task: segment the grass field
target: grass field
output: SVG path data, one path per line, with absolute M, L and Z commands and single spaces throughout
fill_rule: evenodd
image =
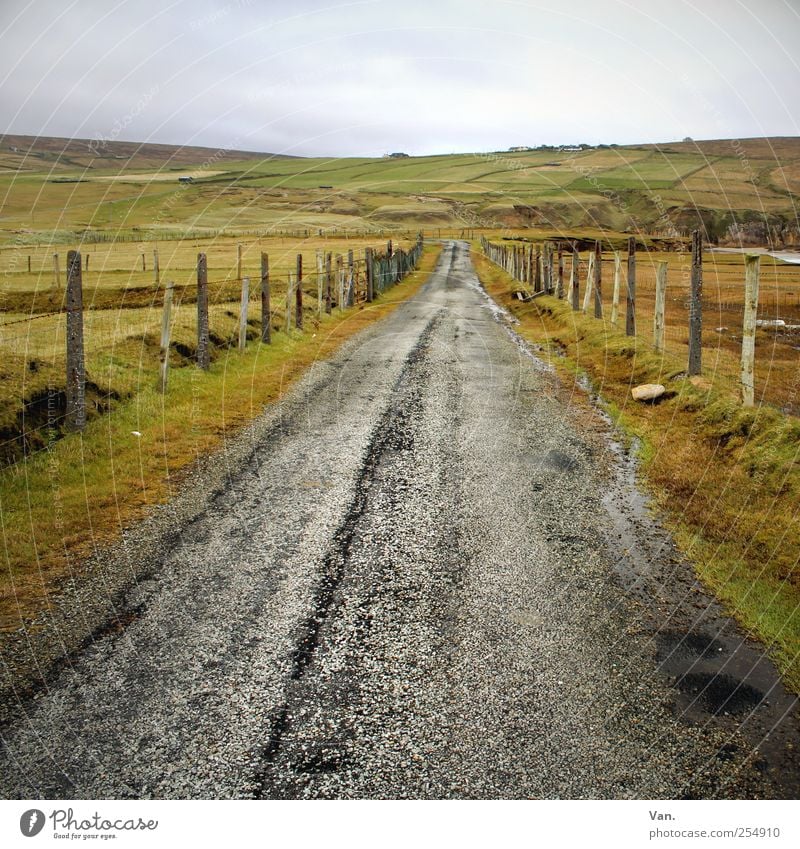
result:
M 89 229 L 154 240 L 164 233 L 268 231 L 303 228 L 380 230 L 385 229 L 472 225 L 490 228 L 533 224 L 563 228 L 598 226 L 655 233 L 667 224 L 683 229 L 701 220 L 713 238 L 724 237 L 731 221 L 767 221 L 793 243 L 800 245 L 795 212 L 800 194 L 800 140 L 795 138 L 691 142 L 591 149 L 442 155 L 402 159 L 328 158 L 302 159 L 240 152 L 111 143 L 95 157 L 88 143 L 6 136 L 0 139 L 0 195 L 3 199 L 0 244 L 73 241 Z M 194 176 L 191 184 L 178 183 L 179 176 Z

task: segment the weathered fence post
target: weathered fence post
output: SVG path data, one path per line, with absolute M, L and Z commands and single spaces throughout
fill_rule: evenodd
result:
M 292 272 L 287 272 L 287 287 L 285 309 L 285 330 L 288 335 L 291 329 L 291 320 L 293 297 L 293 285 Z
M 594 285 L 594 317 L 599 319 L 603 317 L 602 296 L 602 252 L 601 243 L 599 240 L 595 242 Z
M 53 287 L 59 291 L 61 287 L 60 276 L 60 271 L 59 254 L 54 252 L 53 257 L 53 272 L 54 270 Z
M 66 413 L 65 424 L 67 429 L 73 431 L 83 431 L 86 422 L 85 387 L 85 369 L 83 335 L 82 274 L 80 252 L 70 250 L 67 255 L 66 328 L 66 343 L 67 347 L 66 366 Z
M 750 407 L 754 406 L 754 370 L 756 321 L 759 295 L 760 257 L 756 255 L 746 255 L 745 260 L 745 290 L 744 313 L 741 358 L 741 372 L 742 402 L 744 406 Z
M 267 253 L 261 252 L 261 342 L 271 344 L 271 314 L 270 291 L 269 268 L 269 259 Z
M 171 311 L 174 292 L 174 281 L 170 280 L 165 289 L 164 296 L 160 343 L 160 356 L 159 354 L 160 367 L 158 387 L 158 391 L 162 393 L 166 392 L 168 380 L 169 356 Z
M 656 271 L 655 300 L 653 331 L 653 343 L 656 351 L 663 352 L 664 348 L 665 312 L 666 291 L 668 263 L 663 261 L 658 263 Z
M 636 332 L 635 311 L 636 266 L 636 241 L 634 237 L 629 237 L 628 242 L 627 276 L 626 283 L 626 335 L 631 336 L 635 336 Z
M 296 278 L 297 276 L 295 297 L 296 301 L 296 311 L 295 322 L 297 329 L 303 330 L 303 298 L 302 285 L 303 275 L 302 254 L 297 254 L 296 265 Z
M 337 292 L 337 305 L 340 313 L 344 310 L 344 282 L 343 259 L 342 254 L 337 254 L 336 259 L 336 270 Z
M 207 258 L 205 253 L 199 253 L 197 264 L 197 352 L 197 364 L 201 369 L 208 370 L 210 362 L 209 337 L 208 292 Z
M 614 275 L 612 296 L 611 313 L 610 320 L 612 325 L 616 326 L 618 319 L 618 313 L 621 282 L 621 253 L 618 251 L 614 251 Z
M 691 285 L 689 319 L 688 375 L 697 375 L 701 373 L 702 363 L 702 236 L 699 230 L 695 230 L 692 234 L 692 252 Z
M 560 300 L 564 298 L 564 269 L 563 256 L 562 243 L 558 241 L 557 252 L 557 296 Z
M 326 278 L 325 291 L 325 312 L 330 315 L 332 311 L 332 252 L 327 252 L 325 260 L 325 274 Z
M 594 282 L 594 275 L 595 253 L 593 251 L 589 253 L 586 287 L 582 307 L 583 314 L 587 314 L 591 303 L 592 293 Z
M 144 252 L 142 252 L 141 255 L 142 268 L 142 272 L 146 272 L 146 257 Z
M 27 267 L 28 273 L 31 273 L 31 257 L 29 254 L 27 257 Z M 86 258 L 87 266 L 87 271 L 88 269 L 88 253 Z
M 570 302 L 573 310 L 578 311 L 580 307 L 579 294 L 579 264 L 580 266 L 579 252 L 576 244 L 573 244 L 572 261 L 570 276 Z
M 239 321 L 239 332 L 238 347 L 240 352 L 244 352 L 246 348 L 247 336 L 247 322 L 249 303 L 249 276 L 242 277 L 241 294 L 240 314 Z
M 366 300 L 368 303 L 373 301 L 374 297 L 373 264 L 372 266 L 372 248 L 365 248 L 365 263 L 366 285 Z
M 321 318 L 323 310 L 323 288 L 324 266 L 324 259 L 322 250 L 317 249 L 316 253 L 317 271 L 317 293 L 318 297 L 317 306 L 317 310 L 318 318 Z
M 351 308 L 354 304 L 355 298 L 354 265 L 354 253 L 352 249 L 348 249 L 348 279 L 347 302 L 347 306 Z
M 240 242 L 237 246 L 237 280 L 242 280 L 242 245 Z
M 85 269 L 88 273 L 90 261 L 90 256 L 87 252 L 85 262 Z
M 158 250 L 154 248 L 153 253 L 153 260 L 154 282 L 155 286 L 158 286 L 160 283 L 160 268 Z

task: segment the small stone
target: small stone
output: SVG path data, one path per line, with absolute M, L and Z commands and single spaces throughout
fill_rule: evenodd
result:
M 632 396 L 635 400 L 644 401 L 653 401 L 665 393 L 665 387 L 660 384 L 643 384 L 635 387 L 631 391 Z

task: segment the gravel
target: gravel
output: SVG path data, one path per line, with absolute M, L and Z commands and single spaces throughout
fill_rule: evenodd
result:
M 753 797 L 780 795 L 781 779 L 753 756 L 753 744 L 733 723 L 675 710 L 677 689 L 659 667 L 646 618 L 618 576 L 619 551 L 632 543 L 609 518 L 609 491 L 622 486 L 613 473 L 621 462 L 596 433 L 588 434 L 561 393 L 555 375 L 514 335 L 507 318 L 480 289 L 463 243 L 448 243 L 432 278 L 418 294 L 315 369 L 294 391 L 196 474 L 168 508 L 130 533 L 124 550 L 107 562 L 109 576 L 125 563 L 138 579 L 114 601 L 125 627 L 96 632 L 34 696 L 15 702 L 7 696 L 0 762 L 0 792 L 4 797 L 155 798 L 514 798 Z M 653 521 L 640 518 L 626 533 L 648 536 Z

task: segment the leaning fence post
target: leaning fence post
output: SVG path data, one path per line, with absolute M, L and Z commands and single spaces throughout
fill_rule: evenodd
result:
M 655 350 L 662 352 L 664 351 L 665 309 L 667 276 L 668 262 L 662 261 L 657 264 L 656 274 L 654 320 L 653 329 L 653 342 Z
M 603 318 L 602 297 L 602 259 L 601 244 L 599 240 L 595 242 L 594 285 L 594 314 L 595 318 Z
M 758 304 L 760 259 L 759 255 L 746 255 L 745 260 L 745 294 L 741 362 L 741 372 L 742 402 L 744 406 L 750 407 L 754 406 L 754 366 L 756 321 Z
M 154 279 L 154 283 L 157 287 L 160 282 L 160 270 L 158 250 L 154 248 L 153 253 L 153 261 Z
M 73 431 L 83 431 L 86 423 L 85 387 L 85 370 L 83 336 L 83 317 L 81 261 L 80 252 L 70 250 L 67 255 L 66 328 L 67 359 L 66 368 L 66 429 Z
M 303 330 L 303 300 L 302 283 L 303 275 L 302 254 L 297 254 L 296 265 L 296 279 L 295 306 L 295 322 L 297 329 Z
M 269 267 L 269 259 L 267 253 L 261 252 L 261 341 L 268 344 L 271 343 L 271 315 L 270 292 Z
M 246 348 L 247 336 L 247 322 L 249 302 L 249 277 L 242 277 L 241 296 L 240 314 L 239 323 L 239 334 L 238 345 L 239 351 L 244 352 Z
M 165 393 L 167 388 L 168 378 L 170 334 L 170 326 L 171 312 L 174 290 L 174 281 L 170 280 L 167 284 L 164 294 L 160 344 L 160 368 L 158 388 L 159 392 Z
M 582 307 L 583 314 L 587 314 L 591 303 L 593 285 L 594 283 L 594 274 L 595 254 L 592 250 L 589 254 L 586 287 Z
M 197 347 L 197 364 L 201 369 L 208 370 L 210 361 L 209 340 L 208 293 L 207 258 L 205 253 L 199 253 L 197 265 L 197 336 L 198 340 Z
M 635 321 L 635 299 L 636 277 L 636 241 L 634 237 L 629 237 L 628 244 L 627 276 L 626 285 L 627 292 L 626 297 L 626 335 L 631 336 L 635 336 L 636 332 Z
M 621 253 L 618 251 L 614 251 L 614 276 L 612 297 L 611 312 L 610 320 L 612 325 L 616 326 L 618 319 L 618 312 L 621 281 Z
M 692 234 L 692 252 L 691 285 L 689 319 L 688 375 L 699 375 L 702 367 L 702 237 L 699 230 L 695 230 Z

